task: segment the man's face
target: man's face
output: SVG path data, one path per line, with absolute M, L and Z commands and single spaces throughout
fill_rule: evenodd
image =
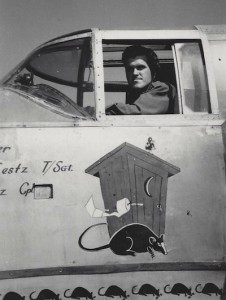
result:
M 138 89 L 143 89 L 147 88 L 150 83 L 152 82 L 152 78 L 151 71 L 147 63 L 146 58 L 145 56 L 136 56 L 135 58 L 131 58 L 127 59 L 126 64 L 125 62 L 126 75 L 128 83 L 131 88 Z

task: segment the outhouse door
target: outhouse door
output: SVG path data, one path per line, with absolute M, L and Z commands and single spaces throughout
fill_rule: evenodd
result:
M 152 165 L 147 164 L 146 162 L 132 155 L 128 155 L 129 167 L 129 175 L 131 183 L 131 187 L 132 203 L 137 204 L 131 206 L 132 210 L 133 218 L 133 222 L 142 224 L 146 225 L 159 235 L 165 231 L 165 221 L 166 199 L 167 183 L 168 173 Z

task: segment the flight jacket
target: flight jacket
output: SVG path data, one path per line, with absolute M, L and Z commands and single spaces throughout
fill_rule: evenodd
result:
M 142 93 L 132 90 L 127 93 L 126 99 L 126 103 L 116 103 L 107 107 L 106 112 L 107 115 L 147 115 L 160 114 L 175 113 L 174 109 L 175 105 L 176 91 L 175 87 L 171 84 L 158 81 L 154 81 L 156 82 L 152 82 L 148 89 Z

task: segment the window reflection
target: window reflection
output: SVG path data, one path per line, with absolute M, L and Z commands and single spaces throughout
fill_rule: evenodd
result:
M 68 118 L 89 118 L 90 114 L 84 107 L 89 106 L 95 107 L 94 97 L 93 70 L 93 66 L 91 54 L 91 47 L 90 38 L 84 38 L 56 44 L 42 48 L 32 56 L 30 58 L 4 85 L 9 87 L 26 96 L 32 101 L 51 111 L 62 115 Z M 29 104 L 28 109 L 29 112 Z
M 198 43 L 176 43 L 175 46 L 178 55 L 179 65 L 179 70 L 181 79 L 182 87 L 182 91 L 184 94 L 182 98 L 182 105 L 183 113 L 186 114 L 197 112 L 210 112 L 210 99 L 206 73 L 203 57 Z

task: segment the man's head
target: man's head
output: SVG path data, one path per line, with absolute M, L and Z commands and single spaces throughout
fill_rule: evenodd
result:
M 154 51 L 148 48 L 140 46 L 131 46 L 127 47 L 123 53 L 122 58 L 126 71 L 127 80 L 130 87 L 136 89 L 143 90 L 147 89 L 151 82 L 156 80 L 159 72 L 159 63 L 158 58 Z

